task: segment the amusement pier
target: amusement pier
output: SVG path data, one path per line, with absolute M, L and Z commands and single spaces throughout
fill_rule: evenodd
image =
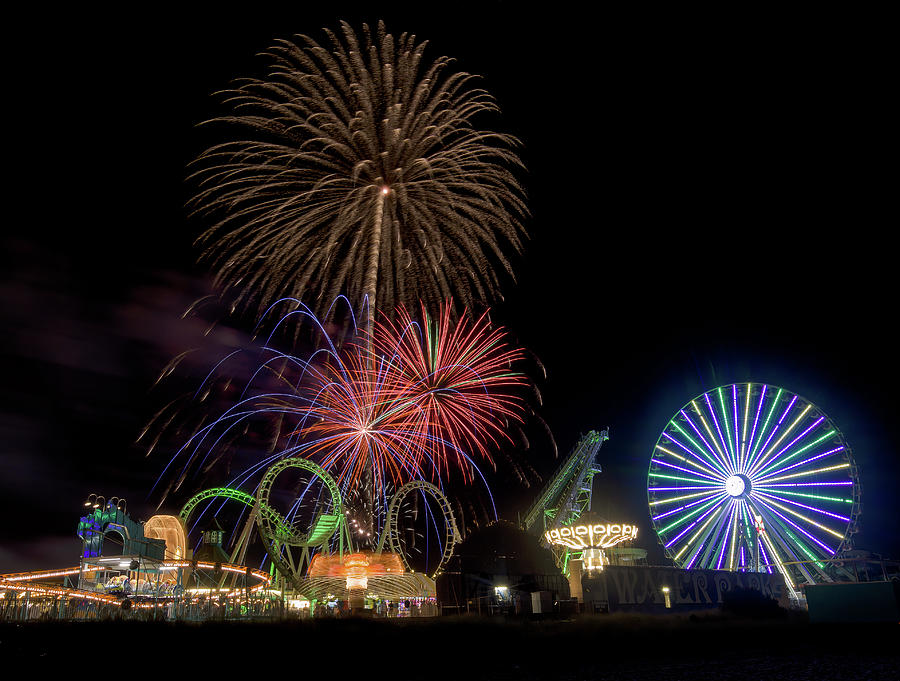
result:
M 852 548 L 862 498 L 852 453 L 834 424 L 812 404 L 780 387 L 749 383 L 723 386 L 690 400 L 663 430 L 648 459 L 647 518 L 601 517 L 594 497 L 595 477 L 616 474 L 600 467 L 600 450 L 609 438 L 609 430 L 586 432 L 514 523 L 500 520 L 463 535 L 453 505 L 439 485 L 416 479 L 395 489 L 377 523 L 378 538 L 364 537 L 337 483 L 323 467 L 303 457 L 286 457 L 269 466 L 253 493 L 233 487 L 209 488 L 194 494 L 176 514 L 158 514 L 142 522 L 129 515 L 126 499 L 89 494 L 76 521 L 72 565 L 0 575 L 0 619 L 7 622 L 124 619 L 167 621 L 272 620 L 359 617 L 391 619 L 470 615 L 539 618 L 618 613 L 660 614 L 709 611 L 739 601 L 808 613 L 813 621 L 897 621 L 899 563 Z M 407 526 L 411 513 L 425 513 L 434 535 L 429 570 L 417 569 L 414 535 Z M 649 565 L 647 541 L 661 543 L 669 564 Z M 278 508 L 299 509 L 305 497 L 313 500 L 302 528 L 298 515 Z M 263 567 L 248 565 L 251 552 L 261 546 L 266 551 Z M 287 472 L 298 474 L 288 488 L 280 483 Z

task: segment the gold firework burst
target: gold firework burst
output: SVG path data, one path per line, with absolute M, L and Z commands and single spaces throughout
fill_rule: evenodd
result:
M 192 176 L 197 188 L 191 206 L 213 220 L 198 241 L 215 271 L 217 285 L 234 296 L 237 306 L 263 309 L 285 295 L 305 300 L 322 316 L 338 294 L 346 294 L 359 310 L 369 301 L 368 324 L 374 307 L 389 312 L 397 304 L 422 300 L 431 311 L 451 296 L 462 306 L 475 307 L 498 297 L 501 269 L 512 275 L 507 251 L 520 252 L 525 234 L 521 221 L 528 215 L 523 191 L 515 175 L 522 166 L 516 151 L 520 142 L 510 135 L 477 129 L 474 119 L 499 110 L 491 94 L 475 86 L 476 76 L 450 69 L 452 60 L 443 56 L 428 64 L 422 60 L 426 44 L 405 33 L 395 40 L 380 21 L 374 33 L 364 24 L 362 42 L 347 23 L 341 23 L 341 35 L 326 30 L 331 45 L 324 47 L 306 35 L 279 42 L 265 54 L 273 61 L 268 77 L 241 80 L 223 94 L 231 113 L 208 122 L 225 123 L 241 131 L 244 138 L 212 146 L 194 162 Z

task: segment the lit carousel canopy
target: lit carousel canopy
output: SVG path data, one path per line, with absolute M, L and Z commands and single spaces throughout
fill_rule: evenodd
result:
M 329 597 L 349 600 L 351 592 L 364 591 L 367 596 L 387 599 L 426 598 L 435 597 L 435 582 L 422 573 L 405 571 L 401 557 L 394 552 L 359 552 L 350 554 L 317 554 L 313 559 L 306 577 L 302 579 L 301 589 L 308 598 L 321 600 Z

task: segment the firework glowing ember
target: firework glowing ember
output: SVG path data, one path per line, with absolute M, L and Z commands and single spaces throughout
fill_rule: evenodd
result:
M 437 319 L 432 319 L 423 305 L 421 326 L 403 306 L 397 311 L 395 323 L 389 320 L 377 324 L 373 339 L 375 352 L 389 359 L 390 382 L 403 394 L 412 396 L 415 406 L 413 413 L 418 429 L 427 434 L 436 452 L 436 466 L 448 472 L 452 461 L 457 468 L 467 469 L 459 453 L 466 451 L 476 452 L 484 459 L 491 461 L 490 449 L 500 446 L 499 440 L 511 441 L 508 434 L 510 422 L 520 423 L 523 410 L 521 391 L 525 384 L 524 375 L 510 370 L 513 364 L 523 359 L 521 351 L 509 347 L 504 329 L 491 329 L 487 312 L 476 320 L 464 314 L 455 326 L 451 321 L 451 305 L 445 303 Z
M 492 464 L 491 450 L 501 446 L 512 424 L 520 425 L 524 411 L 522 394 L 526 378 L 511 368 L 523 355 L 507 343 L 505 330 L 491 327 L 486 314 L 474 320 L 464 313 L 456 324 L 450 319 L 452 304 L 447 302 L 436 320 L 423 313 L 423 323 L 417 322 L 407 310 L 401 310 L 396 321 L 380 321 L 371 336 L 363 332 L 339 348 L 328 339 L 305 359 L 274 351 L 267 343 L 262 349 L 263 356 L 239 395 L 218 417 L 197 431 L 178 452 L 167 468 L 178 469 L 181 480 L 192 470 L 207 469 L 217 460 L 217 448 L 253 432 L 252 423 L 273 422 L 280 424 L 267 455 L 252 462 L 231 484 L 245 484 L 275 459 L 296 456 L 313 459 L 332 475 L 348 497 L 358 490 L 366 467 L 373 469 L 376 498 L 385 499 L 389 488 L 413 479 L 441 481 L 458 474 L 467 483 L 481 477 L 477 459 Z M 207 379 L 197 394 L 205 393 L 234 358 L 232 353 Z M 229 376 L 225 383 L 234 395 L 234 379 Z M 301 305 L 302 314 L 312 314 Z
M 432 311 L 452 295 L 466 306 L 489 301 L 499 295 L 499 269 L 512 274 L 506 247 L 520 253 L 524 234 L 522 220 L 527 214 L 523 192 L 513 172 L 521 168 L 516 137 L 476 128 L 472 120 L 500 110 L 486 90 L 472 86 L 477 77 L 450 69 L 452 60 L 443 56 L 430 63 L 423 60 L 426 43 L 405 32 L 395 39 L 380 21 L 375 31 L 363 26 L 363 40 L 344 22 L 339 34 L 327 31 L 329 42 L 324 47 L 308 36 L 298 36 L 296 42 L 281 41 L 266 53 L 273 63 L 266 79 L 245 78 L 223 96 L 231 112 L 212 121 L 239 131 L 244 138 L 211 147 L 196 160 L 192 177 L 197 187 L 192 206 L 215 221 L 199 240 L 222 288 L 235 294 L 237 305 L 262 309 L 282 294 L 315 299 L 316 312 L 324 316 L 328 301 L 344 290 L 358 311 L 368 302 L 366 328 L 370 328 L 375 308 L 390 314 L 393 305 L 421 298 Z

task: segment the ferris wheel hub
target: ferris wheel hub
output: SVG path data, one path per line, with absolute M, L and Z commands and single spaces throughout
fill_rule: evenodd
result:
M 737 474 L 728 477 L 725 481 L 725 489 L 728 494 L 735 498 L 743 497 L 750 492 L 751 484 L 749 480 L 745 475 Z

